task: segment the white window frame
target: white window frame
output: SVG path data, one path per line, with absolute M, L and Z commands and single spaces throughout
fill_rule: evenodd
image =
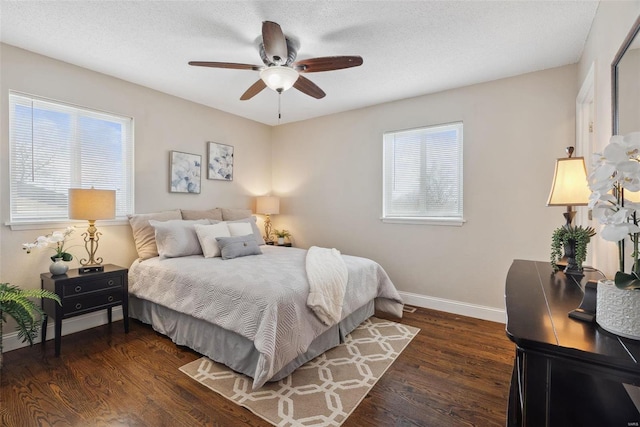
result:
M 121 170 L 125 171 L 119 188 L 106 188 L 101 182 L 100 176 L 96 176 L 94 182 L 82 182 L 79 171 L 79 150 L 80 145 L 76 133 L 68 142 L 71 149 L 72 160 L 69 165 L 68 188 L 85 188 L 112 189 L 116 190 L 116 219 L 107 221 L 100 221 L 105 225 L 113 225 L 125 223 L 127 219 L 126 215 L 133 212 L 134 202 L 134 120 L 130 117 L 71 104 L 15 91 L 9 91 L 9 204 L 9 221 L 5 223 L 14 230 L 33 229 L 48 227 L 55 227 L 73 222 L 67 217 L 59 214 L 47 215 L 21 215 L 15 204 L 18 190 L 14 174 L 18 170 L 16 164 L 18 157 L 14 155 L 17 151 L 17 132 L 14 116 L 14 108 L 17 102 L 23 105 L 29 102 L 43 109 L 56 112 L 63 112 L 75 115 L 117 123 L 121 125 L 123 130 L 120 142 L 122 147 L 119 155 Z
M 383 202 L 381 220 L 386 223 L 417 224 L 457 226 L 461 226 L 466 222 L 463 215 L 463 122 L 457 122 L 396 131 L 384 132 L 383 137 Z M 411 135 L 415 138 L 418 137 L 422 140 L 421 144 L 422 153 L 428 152 L 428 146 L 427 137 L 441 132 L 447 132 L 455 129 L 457 133 L 457 154 L 454 159 L 457 167 L 457 212 L 443 215 L 432 211 L 428 211 L 427 207 L 423 210 L 409 214 L 398 211 L 394 212 L 393 203 L 390 199 L 392 195 L 395 175 L 393 144 L 397 141 L 401 141 L 403 136 Z M 421 155 L 420 177 L 417 183 L 421 191 L 425 191 L 428 174 L 426 166 L 427 154 Z

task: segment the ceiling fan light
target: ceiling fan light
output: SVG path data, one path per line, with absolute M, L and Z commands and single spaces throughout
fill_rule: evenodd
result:
M 299 75 L 297 71 L 289 67 L 281 66 L 272 66 L 262 70 L 260 73 L 260 77 L 269 88 L 277 92 L 289 90 L 298 79 Z

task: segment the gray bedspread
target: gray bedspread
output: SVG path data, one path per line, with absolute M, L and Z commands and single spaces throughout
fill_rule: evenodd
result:
M 253 388 L 259 388 L 284 366 L 299 355 L 304 353 L 313 340 L 328 329 L 306 305 L 309 288 L 305 270 L 305 258 L 307 251 L 303 249 L 261 246 L 263 254 L 225 260 L 218 258 L 205 258 L 201 255 L 176 258 L 163 258 L 159 257 L 134 262 L 129 271 L 129 292 L 136 296 L 207 321 L 237 333 L 252 341 L 260 356 L 255 370 Z M 380 304 L 395 315 L 401 314 L 402 301 L 396 289 L 380 265 L 368 259 L 343 255 L 349 274 L 342 314 L 342 319 L 373 299 L 387 300 Z

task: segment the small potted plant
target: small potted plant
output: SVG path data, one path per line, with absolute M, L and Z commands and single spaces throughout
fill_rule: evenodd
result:
M 48 298 L 54 300 L 60 304 L 60 298 L 54 293 L 46 290 L 38 289 L 22 289 L 17 286 L 13 286 L 7 283 L 0 283 L 0 370 L 3 365 L 2 349 L 3 323 L 7 321 L 7 316 L 12 318 L 17 322 L 18 338 L 22 338 L 22 342 L 29 342 L 30 347 L 37 336 L 42 317 L 44 313 L 38 304 L 34 303 L 30 298 Z
M 33 242 L 23 244 L 23 249 L 29 254 L 35 248 L 51 247 L 55 250 L 55 255 L 51 256 L 52 263 L 49 269 L 52 274 L 57 275 L 65 274 L 68 270 L 68 266 L 64 263 L 73 260 L 73 255 L 66 250 L 65 245 L 68 237 L 73 233 L 74 229 L 73 227 L 68 227 L 64 230 L 60 231 L 55 231 L 48 235 L 40 236 Z
M 569 225 L 560 227 L 554 230 L 552 237 L 551 256 L 551 264 L 555 272 L 560 269 L 557 263 L 562 259 L 563 253 L 563 249 L 566 254 L 568 259 L 568 267 L 572 267 L 575 261 L 578 271 L 582 272 L 582 263 L 586 260 L 587 250 L 587 245 L 592 237 L 596 234 L 593 227 L 573 226 Z
M 278 245 L 283 245 L 285 242 L 285 238 L 287 238 L 291 237 L 291 235 L 289 231 L 284 229 L 280 230 L 276 229 L 274 229 L 273 234 L 277 237 L 277 241 Z

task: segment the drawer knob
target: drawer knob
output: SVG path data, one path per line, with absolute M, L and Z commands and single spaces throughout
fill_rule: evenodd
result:
M 82 308 L 82 304 L 81 303 L 77 303 L 75 306 L 76 311 L 77 310 Z
M 81 286 L 77 286 L 76 285 L 75 290 L 76 293 L 81 292 L 82 288 Z
M 113 279 L 112 279 L 108 281 L 108 286 L 113 286 L 115 284 Z
M 112 302 L 114 299 L 114 297 L 113 296 L 109 296 L 108 298 L 108 302 Z

